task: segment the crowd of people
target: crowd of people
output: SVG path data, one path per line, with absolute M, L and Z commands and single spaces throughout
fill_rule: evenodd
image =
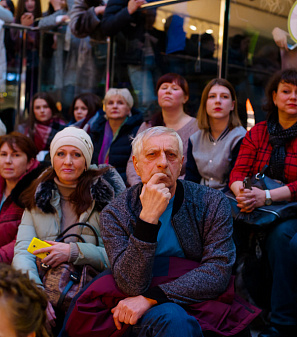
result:
M 114 88 L 108 90 L 103 100 L 89 92 L 75 98 L 71 107 L 72 120 L 67 124 L 61 117 L 53 99 L 47 93 L 38 93 L 32 98 L 30 126 L 24 126 L 25 134 L 14 132 L 0 137 L 0 176 L 1 180 L 0 229 L 0 260 L 25 274 L 40 289 L 48 290 L 41 275 L 38 254 L 47 253 L 40 262 L 54 269 L 63 263 L 78 266 L 91 265 L 99 274 L 83 292 L 75 297 L 67 315 L 50 300 L 46 307 L 47 333 L 57 336 L 62 333 L 72 336 L 87 336 L 76 323 L 82 319 L 90 331 L 101 331 L 103 337 L 111 334 L 99 324 L 102 310 L 95 297 L 106 305 L 111 319 L 107 328 L 134 336 L 178 336 L 185 331 L 187 336 L 206 336 L 209 332 L 224 336 L 226 332 L 238 336 L 249 336 L 248 324 L 261 312 L 253 303 L 244 302 L 232 287 L 236 266 L 254 229 L 248 228 L 239 219 L 233 219 L 228 199 L 223 194 L 230 188 L 234 194 L 242 213 L 252 213 L 258 207 L 284 201 L 291 202 L 296 200 L 296 171 L 297 73 L 293 68 L 275 74 L 267 86 L 267 121 L 258 123 L 248 132 L 242 127 L 238 116 L 236 95 L 233 87 L 226 79 L 214 79 L 205 86 L 196 119 L 187 115 L 188 83 L 181 75 L 170 73 L 160 77 L 156 89 L 160 110 L 149 122 L 143 122 L 142 114 L 133 107 L 134 100 L 129 90 Z M 265 232 L 265 244 L 262 248 L 267 255 L 272 281 L 270 323 L 259 337 L 293 337 L 296 332 L 296 219 L 289 218 L 282 220 Z M 266 176 L 283 181 L 284 185 L 271 191 L 243 185 L 244 180 L 260 172 L 267 165 Z M 44 241 L 50 246 L 37 249 L 33 254 L 27 250 L 34 236 Z M 64 242 L 55 242 L 60 233 L 68 229 L 71 233 Z M 111 277 L 119 292 L 107 286 Z M 105 296 L 114 297 L 113 304 L 107 304 Z M 3 272 L 9 274 L 15 272 L 2 265 Z M 87 304 L 87 308 L 81 309 L 80 300 Z M 94 232 L 82 224 L 91 224 Z M 228 308 L 220 309 L 221 301 Z M 225 300 L 225 295 L 237 300 Z M 222 325 L 221 315 L 226 316 Z
M 147 336 L 155 337 L 168 336 L 225 336 L 250 337 L 249 325 L 261 313 L 256 301 L 245 301 L 234 287 L 239 259 L 249 253 L 245 250 L 255 229 L 234 218 L 225 191 L 233 192 L 241 213 L 252 215 L 257 208 L 297 201 L 297 69 L 286 69 L 275 74 L 267 84 L 265 109 L 268 119 L 257 124 L 247 132 L 240 120 L 235 89 L 228 80 L 217 78 L 210 80 L 204 88 L 196 119 L 188 113 L 188 104 L 191 99 L 188 81 L 178 73 L 167 73 L 158 77 L 155 90 L 133 94 L 126 88 L 110 88 L 102 98 L 91 92 L 76 95 L 66 115 L 50 93 L 29 88 L 27 94 L 29 118 L 13 132 L 0 136 L 0 263 L 0 335 L 23 336 Z M 271 282 L 270 302 L 265 327 L 258 337 L 295 337 L 297 333 L 297 270 L 296 266 L 297 228 L 296 218 L 283 218 L 267 230 L 261 230 L 263 255 L 267 256 L 267 268 Z M 141 0 L 98 2 L 79 0 L 72 7 L 70 28 L 79 37 L 111 35 L 132 30 L 136 40 L 141 41 L 144 32 L 135 29 L 134 23 L 149 26 L 151 42 L 156 33 L 137 9 L 146 2 Z M 98 275 L 72 299 L 68 312 L 44 294 L 58 289 L 58 283 L 45 283 L 41 265 L 54 272 L 60 265 L 70 265 L 80 271 L 75 277 L 81 278 L 83 267 L 92 267 Z M 15 22 L 30 26 L 36 24 L 35 19 L 42 16 L 39 0 L 23 0 L 18 7 Z M 39 21 L 39 26 L 57 25 L 69 20 L 67 5 L 61 2 L 52 1 L 45 17 Z M 246 179 L 264 171 L 266 176 L 284 183 L 280 187 L 270 190 L 245 185 Z M 127 65 L 133 88 L 149 78 L 149 73 L 133 62 Z M 32 52 L 29 56 L 31 79 L 36 75 L 36 38 L 31 31 L 28 41 Z M 148 104 L 147 94 L 157 97 L 158 106 L 149 120 L 142 108 Z M 32 253 L 27 249 L 35 237 L 47 243 Z M 182 24 L 179 17 L 172 16 L 168 32 Z M 176 53 L 174 42 L 174 33 L 166 48 Z M 179 31 L 180 44 L 186 46 L 184 31 Z M 60 234 L 69 231 L 61 243 Z M 67 286 L 61 292 L 61 296 L 71 289 Z M 137 99 L 139 109 L 134 107 Z

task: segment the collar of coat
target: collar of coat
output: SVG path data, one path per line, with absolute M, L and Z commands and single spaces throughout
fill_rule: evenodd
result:
M 98 211 L 101 211 L 114 197 L 117 192 L 116 187 L 111 185 L 103 176 L 99 176 L 94 182 L 91 186 L 90 191 L 93 201 L 95 201 L 95 206 Z M 53 180 L 48 180 L 50 181 L 43 182 L 37 187 L 35 195 L 36 205 L 42 212 L 47 213 L 55 213 L 56 211 L 51 202 L 53 197 L 53 192 L 58 190 L 57 186 Z
M 13 202 L 15 202 L 19 207 L 24 208 L 24 206 L 20 200 L 19 201 L 19 197 L 24 190 L 28 188 L 33 181 L 34 180 L 43 172 L 48 165 L 45 163 L 40 163 L 37 168 L 30 170 L 29 171 L 17 184 L 11 192 L 10 196 L 11 196 Z

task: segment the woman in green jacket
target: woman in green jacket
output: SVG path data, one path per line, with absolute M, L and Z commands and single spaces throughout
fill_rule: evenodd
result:
M 13 263 L 14 267 L 28 273 L 30 278 L 34 280 L 38 285 L 42 286 L 42 282 L 39 277 L 36 265 L 36 256 L 29 253 L 27 249 L 33 237 L 45 240 L 53 246 L 45 249 L 49 254 L 41 261 L 46 264 L 55 267 L 62 263 L 70 262 L 76 265 L 88 264 L 100 271 L 104 270 L 109 264 L 101 237 L 99 237 L 99 246 L 95 245 L 95 237 L 91 230 L 84 226 L 74 227 L 69 232 L 73 234 L 79 234 L 85 239 L 86 243 L 78 242 L 74 236 L 64 243 L 59 243 L 54 241 L 60 233 L 74 223 L 79 222 L 86 222 L 94 227 L 99 232 L 99 215 L 104 206 L 108 204 L 114 197 L 125 189 L 125 185 L 115 169 L 105 166 L 98 169 L 90 166 L 93 150 L 92 140 L 84 130 L 73 127 L 68 127 L 56 134 L 50 145 L 50 152 L 52 167 L 46 170 L 23 195 L 22 199 L 26 207 L 18 232 Z M 56 317 L 54 309 L 49 302 L 47 310 L 48 319 L 54 327 Z M 43 250 L 35 250 L 36 255 Z

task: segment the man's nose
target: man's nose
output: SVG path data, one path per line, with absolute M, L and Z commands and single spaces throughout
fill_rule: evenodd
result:
M 159 157 L 158 160 L 158 166 L 161 167 L 166 168 L 168 165 L 168 163 L 166 155 L 164 152 L 162 152 Z

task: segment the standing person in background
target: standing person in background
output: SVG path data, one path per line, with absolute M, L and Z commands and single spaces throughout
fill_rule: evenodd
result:
M 198 130 L 198 124 L 195 118 L 188 115 L 185 111 L 185 105 L 189 98 L 189 89 L 188 84 L 184 77 L 174 73 L 168 73 L 159 78 L 156 89 L 158 97 L 158 103 L 162 110 L 161 112 L 154 115 L 151 121 L 145 122 L 140 126 L 138 133 L 139 133 L 153 126 L 165 126 L 173 129 L 178 133 L 182 140 L 183 144 L 183 153 L 184 159 L 182 168 L 180 173 L 180 177 L 183 178 L 186 170 L 187 155 L 188 141 L 190 136 Z M 139 176 L 136 173 L 133 164 L 132 157 L 131 155 L 127 165 L 127 181 L 130 186 L 137 184 L 140 180 Z
M 7 23 L 13 22 L 13 15 L 11 11 L 8 8 L 6 1 L 1 1 L 0 4 L 0 96 L 1 94 L 0 99 L 2 99 L 2 93 L 7 91 L 6 90 L 6 81 L 7 65 L 6 50 L 4 42 L 4 35 L 5 31 L 3 27 L 4 24 Z
M 15 17 L 15 23 L 19 23 L 23 25 L 24 26 L 34 26 L 34 21 L 38 18 L 42 17 L 41 6 L 40 0 L 19 0 L 17 6 Z M 35 42 L 33 41 L 29 40 L 31 41 L 29 42 Z
M 98 164 L 108 163 L 116 168 L 125 183 L 126 181 L 126 166 L 131 153 L 131 137 L 135 136 L 142 122 L 142 114 L 137 110 L 133 108 L 134 101 L 132 96 L 128 89 L 110 88 L 104 98 L 104 104 L 106 115 L 99 115 L 98 119 L 92 122 L 90 135 L 94 144 L 94 152 L 92 162 Z
M 8 5 L 6 0 L 4 0 L 0 2 L 0 19 L 8 23 L 13 22 L 13 14 L 10 9 Z
M 26 136 L 16 132 L 12 132 L 11 134 L 0 137 L 0 219 L 0 262 L 11 263 L 14 255 L 14 247 L 18 228 L 24 211 L 24 207 L 19 199 L 20 195 L 38 175 L 41 171 L 30 172 L 39 165 L 36 160 L 37 150 L 32 140 Z
M 151 102 L 155 98 L 155 94 L 154 90 L 155 84 L 154 78 L 156 73 L 156 67 L 152 67 L 155 63 L 155 56 L 158 43 L 160 39 L 160 31 L 152 28 L 155 21 L 156 11 L 138 11 L 146 1 L 144 0 L 109 0 L 101 22 L 101 29 L 104 36 L 116 36 L 117 46 L 117 54 L 120 59 L 119 63 L 123 66 L 122 70 L 127 72 L 132 87 L 137 97 L 136 107 L 143 113 L 144 117 L 147 117 L 148 109 Z
M 74 4 L 70 12 L 70 27 L 72 34 L 79 38 L 83 38 L 89 36 L 97 40 L 101 40 L 103 37 L 100 26 L 101 20 L 105 10 L 107 1 L 103 0 L 94 0 L 90 1 L 84 0 L 75 0 Z
M 226 80 L 217 78 L 210 81 L 206 86 L 202 93 L 201 101 L 197 117 L 199 130 L 191 136 L 189 140 L 188 153 L 186 167 L 186 174 L 185 179 L 190 180 L 217 189 L 223 189 L 228 188 L 227 186 L 230 172 L 234 165 L 237 157 L 242 139 L 245 135 L 246 131 L 241 125 L 237 110 L 237 100 L 235 91 L 232 85 Z
M 278 27 L 275 27 L 272 32 L 272 35 L 274 40 L 276 44 L 280 49 L 281 61 L 281 69 L 297 68 L 297 49 L 290 50 L 288 44 L 288 39 L 291 35 L 289 33 L 283 30 Z
M 26 40 L 27 63 L 26 65 L 27 69 L 26 76 L 26 90 L 25 105 L 28 109 L 32 96 L 37 92 L 38 79 L 39 51 L 39 32 L 31 31 L 27 31 Z M 40 0 L 18 0 L 18 2 L 15 17 L 15 23 L 18 23 L 24 26 L 33 27 L 35 26 L 35 20 L 42 16 Z M 21 30 L 17 29 L 13 29 L 11 32 L 13 38 L 16 42 L 16 47 L 19 53 L 21 50 Z
M 57 65 L 59 61 L 56 57 L 56 52 L 57 48 L 63 48 L 59 42 L 63 39 L 62 35 L 65 30 L 64 27 L 59 27 L 70 20 L 67 14 L 68 9 L 66 0 L 50 0 L 49 5 L 47 11 L 42 14 L 42 18 L 38 22 L 38 26 L 41 30 L 42 38 L 42 53 L 41 82 L 41 91 L 51 91 L 55 84 L 56 78 L 55 78 L 58 74 L 59 69 Z M 53 30 L 58 32 L 61 34 L 53 34 Z M 51 30 L 50 33 L 46 30 Z
M 88 134 L 95 120 L 99 118 L 103 111 L 102 108 L 103 107 L 101 99 L 96 95 L 92 93 L 82 93 L 84 94 L 77 95 L 74 99 L 71 106 L 69 112 L 70 117 L 71 115 L 71 120 L 69 124 L 84 129 Z

